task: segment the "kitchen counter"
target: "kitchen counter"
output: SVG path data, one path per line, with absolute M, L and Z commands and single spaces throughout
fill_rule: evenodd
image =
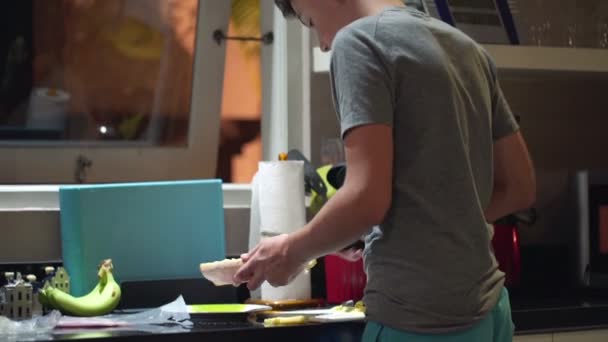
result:
M 512 317 L 515 324 L 517 334 L 548 333 L 597 329 L 608 329 L 608 300 L 607 291 L 602 289 L 596 290 L 589 289 L 585 290 L 566 289 L 558 290 L 547 290 L 544 295 L 538 292 L 530 292 L 525 295 L 515 292 L 511 294 Z
M 351 322 L 312 324 L 298 326 L 266 328 L 262 326 L 243 321 L 226 322 L 208 321 L 192 317 L 193 327 L 189 329 L 180 328 L 175 326 L 160 327 L 155 331 L 151 332 L 133 331 L 125 331 L 110 329 L 91 329 L 82 331 L 66 330 L 59 330 L 50 335 L 39 336 L 36 340 L 45 341 L 88 340 L 117 342 L 122 341 L 148 341 L 152 342 L 173 341 L 185 342 L 190 341 L 238 341 L 242 340 L 253 341 L 264 340 L 268 341 L 287 340 L 291 342 L 304 341 L 318 341 L 337 342 L 360 341 L 365 326 L 363 322 Z M 541 308 L 513 309 L 513 320 L 516 326 L 516 335 L 522 335 L 603 329 L 608 329 L 608 306 L 590 304 L 586 306 L 545 307 Z
M 210 323 L 193 319 L 194 326 L 188 330 L 184 329 L 180 332 L 176 331 L 175 327 L 169 327 L 153 333 L 130 331 L 114 331 L 110 329 L 91 330 L 72 333 L 68 330 L 60 330 L 51 335 L 41 336 L 36 339 L 41 341 L 46 340 L 58 341 L 95 339 L 95 341 L 147 341 L 151 342 L 174 341 L 205 341 L 214 342 L 247 340 L 248 341 L 274 341 L 283 340 L 292 342 L 303 341 L 344 342 L 361 340 L 364 324 L 360 322 L 353 322 L 310 324 L 298 326 L 265 328 L 245 322 L 237 323 Z
M 572 307 L 550 308 L 523 310 L 519 310 L 513 311 L 513 320 L 516 326 L 516 334 L 533 334 L 563 332 L 602 329 L 608 329 L 608 306 L 592 307 Z
M 93 329 L 80 332 L 65 330 L 46 336 L 40 336 L 39 340 L 85 340 L 94 338 L 98 341 L 121 341 L 125 340 L 158 341 L 235 341 L 243 339 L 254 340 L 274 340 L 285 339 L 291 342 L 300 341 L 359 341 L 365 325 L 361 322 L 327 323 L 288 327 L 267 328 L 247 322 L 243 319 L 234 321 L 223 321 L 203 319 L 194 315 L 192 319 L 194 326 L 190 329 L 181 329 L 177 330 L 173 327 L 162 327 L 152 332 L 122 331 L 107 329 Z M 608 291 L 603 290 L 589 291 L 582 293 L 569 290 L 557 291 L 547 294 L 550 290 L 531 292 L 511 291 L 511 302 L 516 330 L 516 335 L 521 335 L 602 329 L 608 329 Z M 187 302 L 202 303 L 242 302 L 248 295 L 243 288 L 223 287 L 214 287 L 204 280 L 160 281 L 123 284 L 123 308 L 148 307 L 156 307 L 172 301 L 179 295 L 183 295 Z
M 295 326 L 266 328 L 260 323 L 249 323 L 246 314 L 230 314 L 225 316 L 219 315 L 191 315 L 193 327 L 188 329 L 173 325 L 144 327 L 143 331 L 138 331 L 113 328 L 80 330 L 57 329 L 51 334 L 24 339 L 30 341 L 48 341 L 85 340 L 94 339 L 94 341 L 148 341 L 152 342 L 173 341 L 238 341 L 242 340 L 253 341 L 263 340 L 268 341 L 286 340 L 292 342 L 302 341 L 345 342 L 355 341 L 359 342 L 365 325 L 361 322 L 313 323 Z M 250 295 L 244 286 L 236 288 L 230 286 L 216 287 L 204 279 L 186 279 L 182 280 L 166 280 L 139 282 L 127 282 L 121 284 L 122 293 L 121 304 L 116 313 L 132 313 L 134 308 L 155 308 L 171 302 L 181 295 L 189 303 L 230 303 L 241 302 Z M 0 336 L 0 342 L 5 341 Z

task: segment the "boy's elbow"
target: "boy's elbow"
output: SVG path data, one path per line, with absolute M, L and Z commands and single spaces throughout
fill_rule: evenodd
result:
M 536 183 L 534 178 L 521 178 L 516 181 L 506 183 L 502 182 L 496 182 L 494 185 L 494 193 L 503 193 L 504 204 L 509 208 L 510 212 L 516 212 L 522 210 L 531 208 L 536 203 Z
M 384 220 L 389 210 L 390 206 L 390 201 L 387 201 L 387 203 L 383 205 L 376 205 L 374 209 L 370 211 L 370 213 L 369 218 L 372 225 L 380 225 Z
M 390 208 L 391 204 L 391 197 L 390 193 L 383 193 L 376 196 L 372 196 L 368 197 L 365 206 L 367 207 L 366 214 L 367 212 L 366 219 L 367 223 L 371 225 L 377 225 L 381 224 L 384 220 Z
M 531 175 L 526 182 L 522 182 L 519 186 L 519 190 L 520 196 L 519 196 L 520 207 L 524 209 L 532 207 L 536 202 L 537 197 L 536 185 L 536 181 L 534 175 Z
M 525 208 L 529 208 L 533 206 L 536 202 L 536 193 L 535 189 L 528 189 L 523 193 L 522 198 L 522 207 Z

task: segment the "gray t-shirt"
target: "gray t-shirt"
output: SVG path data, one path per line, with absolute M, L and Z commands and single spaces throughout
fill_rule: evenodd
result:
M 452 331 L 469 327 L 485 317 L 497 303 L 504 281 L 504 274 L 499 270 L 491 248 L 491 240 L 483 210 L 488 206 L 493 188 L 493 141 L 517 131 L 518 126 L 497 82 L 496 68 L 488 54 L 474 41 L 457 29 L 411 8 L 391 7 L 377 15 L 361 18 L 339 31 L 332 46 L 331 77 L 334 100 L 341 124 L 342 136 L 355 126 L 376 123 L 392 125 L 394 136 L 394 170 L 392 206 L 382 224 L 366 239 L 365 264 L 368 280 L 365 296 L 369 319 L 397 329 L 428 333 Z

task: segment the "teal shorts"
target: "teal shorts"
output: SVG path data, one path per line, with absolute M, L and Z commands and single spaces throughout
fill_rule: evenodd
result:
M 368 322 L 363 335 L 363 342 L 379 341 L 384 342 L 400 341 L 407 342 L 511 342 L 513 338 L 514 326 L 511 317 L 511 312 L 509 296 L 507 290 L 503 289 L 498 303 L 488 316 L 471 328 L 462 331 L 445 334 L 427 334 L 411 333 L 390 328 L 374 322 Z

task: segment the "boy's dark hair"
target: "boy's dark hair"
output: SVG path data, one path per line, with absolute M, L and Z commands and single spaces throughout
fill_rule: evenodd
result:
M 276 6 L 280 9 L 284 16 L 284 17 L 289 18 L 297 16 L 291 4 L 291 0 L 275 0 L 275 2 Z

